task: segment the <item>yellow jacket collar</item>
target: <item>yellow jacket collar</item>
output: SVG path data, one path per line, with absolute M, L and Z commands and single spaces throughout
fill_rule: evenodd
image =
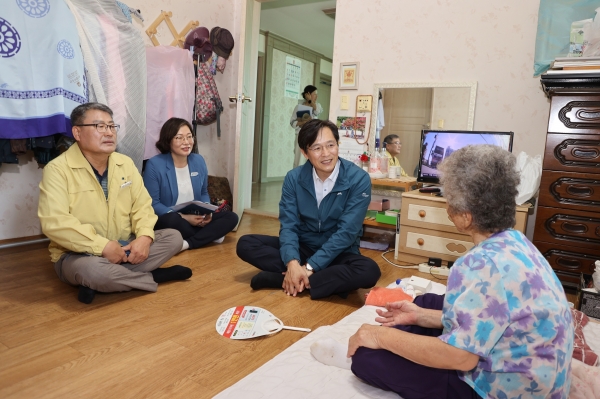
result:
M 92 171 L 91 166 L 89 162 L 85 157 L 79 148 L 78 143 L 74 143 L 66 152 L 65 154 L 69 167 L 74 168 L 91 168 L 88 170 Z M 108 163 L 109 167 L 114 164 L 119 166 L 123 165 L 124 160 L 117 157 L 113 157 L 111 153 Z

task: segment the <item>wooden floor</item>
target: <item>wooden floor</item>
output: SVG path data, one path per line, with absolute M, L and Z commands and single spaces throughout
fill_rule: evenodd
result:
M 242 378 L 307 334 L 284 330 L 272 336 L 242 341 L 230 341 L 217 334 L 214 324 L 221 312 L 233 306 L 252 305 L 268 309 L 288 325 L 313 328 L 334 323 L 363 305 L 365 290 L 354 291 L 345 301 L 336 296 L 323 300 L 311 301 L 307 293 L 295 298 L 286 296 L 279 290 L 252 291 L 248 283 L 257 270 L 237 258 L 234 248 L 239 237 L 250 232 L 277 235 L 279 227 L 278 220 L 256 215 L 244 215 L 239 230 L 226 236 L 224 243 L 181 253 L 166 265 L 181 264 L 192 267 L 194 275 L 189 281 L 161 284 L 157 293 L 135 291 L 124 293 L 98 294 L 90 306 L 77 301 L 77 289 L 60 282 L 55 274 L 46 249 L 23 248 L 18 252 L 0 255 L 0 398 L 178 398 L 209 398 Z M 381 267 L 383 275 L 378 285 L 383 286 L 397 278 L 413 275 L 426 276 L 412 270 L 401 270 L 386 263 L 381 257 L 381 252 L 364 250 L 364 254 L 376 260 Z

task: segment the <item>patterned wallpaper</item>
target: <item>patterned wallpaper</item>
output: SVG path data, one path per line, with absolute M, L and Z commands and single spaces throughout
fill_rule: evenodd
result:
M 506 0 L 501 2 L 491 2 L 476 0 L 453 1 L 449 0 L 426 0 L 415 2 L 391 0 L 338 0 L 336 6 L 336 21 L 330 118 L 353 115 L 356 94 L 372 94 L 374 83 L 414 82 L 435 82 L 478 81 L 474 123 L 474 130 L 515 131 L 513 151 L 517 155 L 521 150 L 533 156 L 543 153 L 550 103 L 541 90 L 539 78 L 533 78 L 533 65 L 539 1 Z M 360 61 L 359 87 L 357 91 L 339 90 L 339 62 Z M 344 112 L 339 109 L 341 95 L 349 95 L 350 110 Z M 528 237 L 532 236 L 534 220 L 529 218 Z
M 468 106 L 470 98 L 470 88 L 434 88 L 433 95 L 431 125 L 430 129 L 436 129 L 440 128 L 439 121 L 443 119 L 443 124 L 442 128 L 446 130 L 456 130 L 467 129 L 468 125 Z
M 139 30 L 147 46 L 152 45 L 145 31 L 148 27 L 163 10 L 172 11 L 173 15 L 171 19 L 178 32 L 191 20 L 197 20 L 209 30 L 216 25 L 231 30 L 237 44 L 229 58 L 224 74 L 218 73 L 215 79 L 225 110 L 221 117 L 222 137 L 217 139 L 216 124 L 198 127 L 198 136 L 199 152 L 205 157 L 210 175 L 226 176 L 232 184 L 234 173 L 235 122 L 236 106 L 228 101 L 227 97 L 236 93 L 238 72 L 237 66 L 239 33 L 239 10 L 241 2 L 233 0 L 224 0 L 217 2 L 202 0 L 128 0 L 126 5 L 141 10 L 145 19 L 143 23 L 134 18 L 134 24 Z M 37 235 L 41 234 L 37 211 L 39 192 L 38 186 L 43 173 L 30 155 L 20 157 L 19 165 L 1 164 L 0 169 L 0 240 Z M 161 44 L 168 44 L 173 40 L 164 23 L 159 27 L 157 38 Z
M 539 78 L 533 78 L 533 62 L 539 1 L 525 2 L 517 0 L 507 0 L 500 3 L 471 0 L 456 2 L 445 0 L 425 0 L 418 2 L 399 2 L 395 0 L 338 0 L 337 4 L 332 86 L 331 115 L 354 115 L 355 95 L 373 93 L 373 83 L 478 81 L 474 123 L 474 130 L 511 130 L 515 132 L 514 152 L 525 151 L 534 156 L 543 152 L 549 108 L 549 102 L 541 90 Z M 359 91 L 339 90 L 339 63 L 360 61 Z M 344 112 L 339 109 L 341 95 L 350 95 L 350 109 Z M 368 29 L 347 29 L 348 26 L 361 26 Z
M 284 84 L 286 65 L 286 59 L 287 53 L 274 49 L 273 52 L 273 65 L 272 72 L 270 117 L 269 128 L 267 135 L 268 139 L 267 150 L 267 164 L 266 179 L 283 178 L 287 172 L 292 169 L 293 165 L 294 153 L 293 155 L 295 137 L 294 130 L 290 125 L 290 119 L 294 108 L 298 103 L 299 99 L 293 99 L 284 96 Z M 300 86 L 302 91 L 306 85 L 313 84 L 314 70 L 314 63 L 305 60 L 301 60 L 301 81 Z
M 39 193 L 38 185 L 42 175 L 42 171 L 32 157 L 32 153 L 19 156 L 19 164 L 1 164 L 0 169 L 0 240 L 26 236 L 32 236 L 41 234 L 41 230 L 37 212 Z

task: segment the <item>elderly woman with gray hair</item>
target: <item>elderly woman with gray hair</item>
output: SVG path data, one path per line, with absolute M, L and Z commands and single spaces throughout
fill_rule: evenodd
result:
M 563 288 L 544 257 L 521 232 L 514 230 L 517 187 L 520 181 L 513 154 L 491 144 L 465 147 L 453 153 L 439 166 L 449 216 L 459 231 L 470 235 L 475 245 L 469 252 L 456 261 L 450 272 L 445 296 L 427 294 L 417 297 L 414 302 L 405 301 L 386 304 L 386 310 L 377 310 L 380 317 L 375 319 L 383 326 L 364 325 L 350 338 L 347 355 L 352 358 L 351 368 L 355 375 L 372 385 L 400 394 L 404 398 L 568 398 L 571 378 L 571 360 L 573 348 L 573 325 L 570 310 Z

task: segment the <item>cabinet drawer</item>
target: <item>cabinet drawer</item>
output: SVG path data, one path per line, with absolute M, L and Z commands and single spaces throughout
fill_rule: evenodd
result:
M 600 250 L 596 251 L 585 249 L 575 249 L 570 246 L 553 245 L 545 242 L 533 241 L 534 244 L 550 264 L 553 269 L 577 274 L 581 273 L 592 274 L 595 269 L 594 262 L 599 259 L 599 255 Z
M 447 213 L 445 201 L 432 201 L 425 199 L 419 199 L 403 197 L 401 215 L 401 224 L 406 225 L 449 232 L 459 233 L 454 224 L 450 219 Z
M 543 165 L 543 169 L 548 170 L 557 170 L 588 173 L 600 173 L 600 135 L 576 135 L 554 134 L 549 133 L 547 137 Z
M 556 95 L 552 97 L 551 108 L 548 126 L 548 132 L 558 133 L 581 134 L 596 134 L 600 128 L 600 96 L 564 96 Z
M 600 213 L 578 211 L 569 209 L 552 208 L 539 206 L 537 214 L 534 235 L 534 240 L 545 242 L 555 245 L 565 245 L 580 248 L 589 248 L 600 252 Z
M 544 170 L 542 176 L 540 188 L 539 203 L 540 206 L 566 208 L 587 211 L 595 211 L 600 212 L 600 174 L 592 174 L 550 171 Z
M 468 252 L 474 245 L 469 236 L 465 235 L 418 228 L 410 226 L 401 226 L 400 237 L 399 251 L 411 254 L 427 257 L 438 257 L 444 260 L 449 260 L 453 261 Z
M 446 210 L 446 198 L 423 196 L 411 194 L 402 196 L 401 225 L 404 225 L 447 232 L 460 234 L 449 217 Z M 516 222 L 514 228 L 525 233 L 527 226 L 528 214 L 530 208 L 525 206 L 516 206 Z

